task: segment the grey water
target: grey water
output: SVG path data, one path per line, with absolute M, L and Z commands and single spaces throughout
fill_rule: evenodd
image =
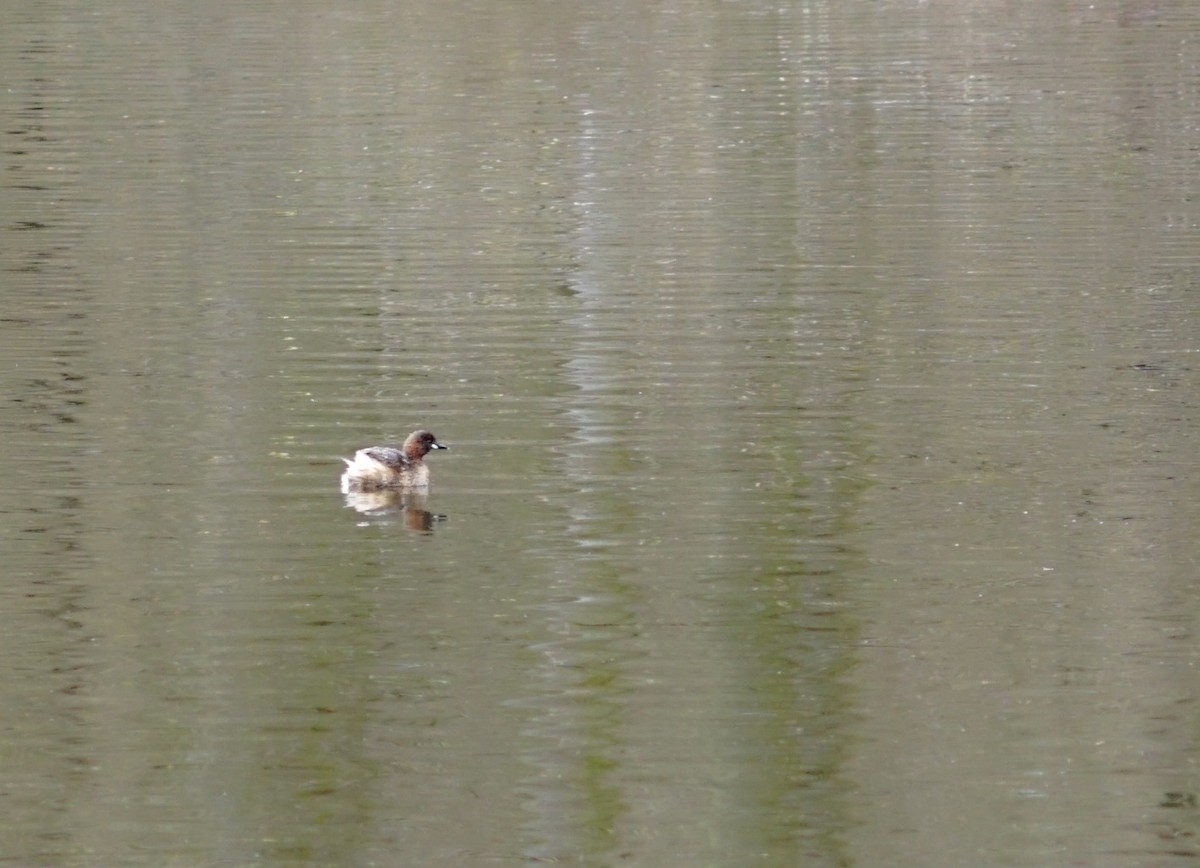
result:
M 11 0 L 0 7 L 0 864 L 27 865 L 1095 866 L 1191 864 L 1200 854 L 1198 355 L 1200 351 L 1200 6 L 1185 0 L 1037 3 L 831 2 L 489 3 L 473 0 L 264 3 Z M 431 491 L 366 501 L 339 494 L 340 458 L 425 426 L 452 448 L 430 456 Z

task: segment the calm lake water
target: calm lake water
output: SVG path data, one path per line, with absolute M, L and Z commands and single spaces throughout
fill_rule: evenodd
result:
M 1200 859 L 1200 497 L 1196 470 L 1200 447 L 1200 4 L 1185 0 L 1035 3 L 835 2 L 240 2 L 9 0 L 0 6 L 0 653 L 0 863 L 25 866 L 965 866 L 1173 866 Z M 429 496 L 349 503 L 337 490 L 341 455 L 428 426 L 452 449 L 432 457 Z

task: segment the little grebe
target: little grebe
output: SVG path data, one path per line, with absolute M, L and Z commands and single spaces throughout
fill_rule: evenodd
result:
M 439 443 L 431 432 L 419 429 L 408 436 L 402 447 L 374 446 L 358 450 L 353 459 L 343 459 L 347 466 L 341 477 L 341 489 L 343 493 L 377 491 L 393 488 L 421 488 L 429 486 L 429 471 L 423 460 L 430 451 L 449 448 Z

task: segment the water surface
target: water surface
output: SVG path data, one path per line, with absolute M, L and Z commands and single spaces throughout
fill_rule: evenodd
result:
M 0 550 L 3 554 L 0 859 L 23 865 L 1108 865 L 1183 863 L 1196 857 L 1196 394 L 1198 10 L 1184 1 L 982 5 L 909 3 L 393 3 L 254 5 L 14 2 L 0 10 L 0 214 Z M 432 456 L 433 491 L 388 502 L 348 504 L 338 492 L 339 455 L 429 426 L 452 450 Z

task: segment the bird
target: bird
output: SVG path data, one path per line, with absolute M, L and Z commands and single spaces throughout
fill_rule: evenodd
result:
M 388 446 L 372 446 L 357 450 L 353 459 L 342 459 L 347 466 L 341 477 L 341 491 L 345 493 L 379 491 L 390 489 L 413 489 L 428 488 L 430 480 L 429 470 L 423 459 L 430 451 L 449 449 L 446 445 L 439 443 L 433 433 L 423 429 L 412 432 L 399 448 Z

